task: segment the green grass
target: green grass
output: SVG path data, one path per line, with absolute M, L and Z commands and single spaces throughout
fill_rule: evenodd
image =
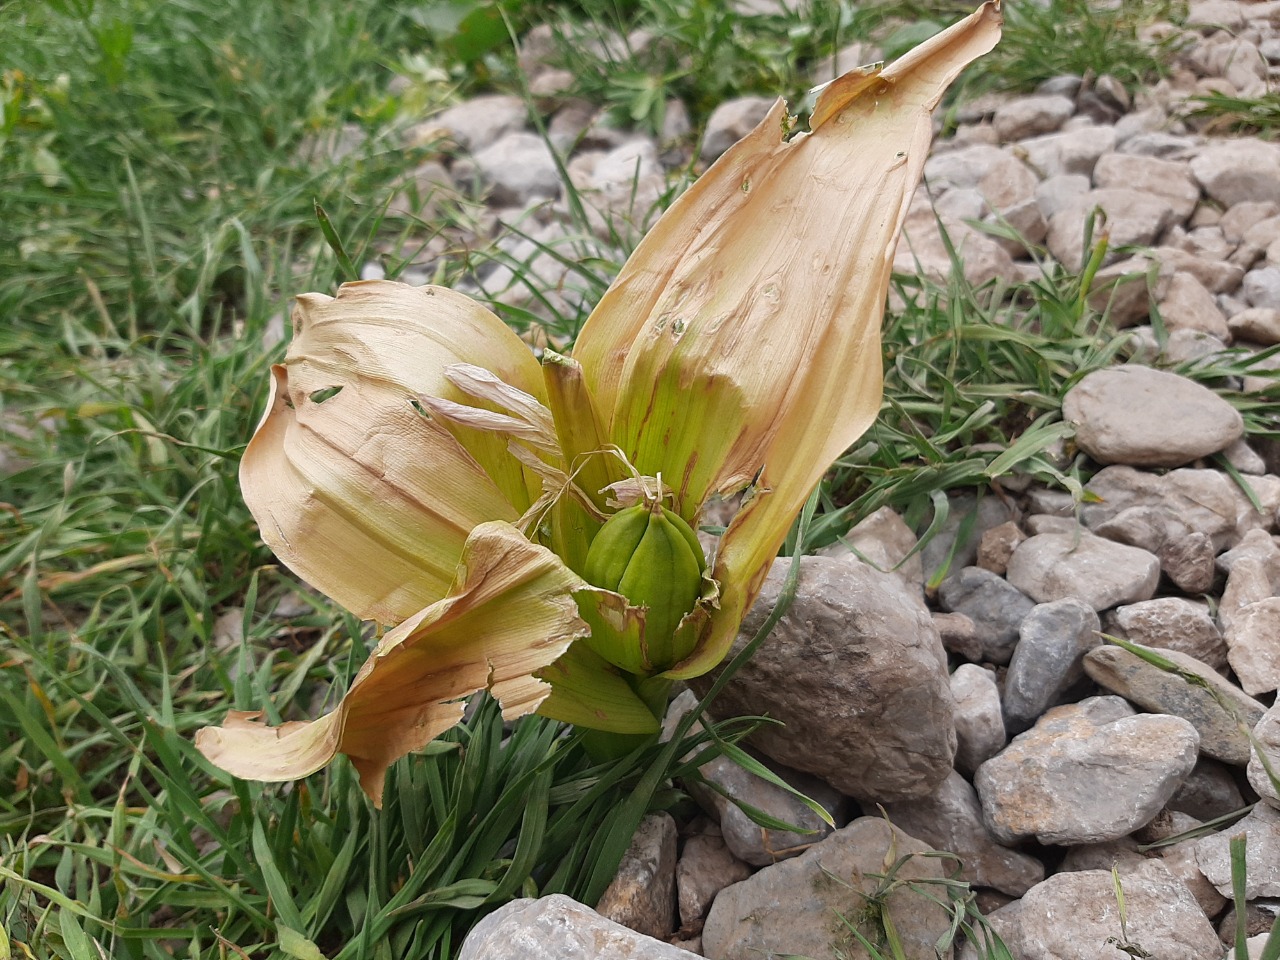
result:
M 445 201 L 430 224 L 387 212 L 429 147 L 406 149 L 398 131 L 469 90 L 521 88 L 493 6 L 309 0 L 288 4 L 63 0 L 0 7 L 0 445 L 22 464 L 0 480 L 0 923 L 14 956 L 111 957 L 451 957 L 469 924 L 512 895 L 563 891 L 590 901 L 604 888 L 637 820 L 650 808 L 688 809 L 679 782 L 694 775 L 678 743 L 600 768 L 560 725 L 530 717 L 505 734 L 491 704 L 481 703 L 469 723 L 393 770 L 382 815 L 368 807 L 345 760 L 295 786 L 246 785 L 215 771 L 191 747 L 191 733 L 231 709 L 270 704 L 271 719 L 313 716 L 334 702 L 368 652 L 361 627 L 300 586 L 265 550 L 237 489 L 236 463 L 264 401 L 268 366 L 283 354 L 275 335 L 296 292 L 329 289 L 375 259 L 393 276 L 431 242 L 436 282 L 457 283 L 495 260 L 523 296 L 500 310 L 515 327 L 564 346 L 641 233 L 622 216 L 601 223 L 572 195 L 565 235 L 518 249 L 486 234 L 468 198 Z M 899 277 L 904 304 L 886 325 L 887 395 L 882 421 L 827 477 L 803 543 L 827 543 L 882 503 L 921 521 L 950 488 L 983 487 L 1014 470 L 1071 487 L 1078 472 L 1058 410 L 1063 392 L 1085 371 L 1112 361 L 1120 344 L 1083 294 L 1088 282 L 1047 265 L 1042 278 L 1009 291 Z M 577 65 L 585 94 L 626 122 L 656 127 L 667 96 L 682 96 L 697 118 L 737 92 L 800 94 L 818 58 L 869 32 L 900 45 L 916 22 L 959 15 L 957 3 L 838 4 L 749 17 L 701 0 L 659 0 L 617 5 L 559 4 L 553 14 L 586 30 L 647 27 L 659 40 Z M 1253 361 L 1238 355 L 1193 372 L 1241 405 L 1253 434 L 1275 432 L 1275 396 L 1233 394 L 1231 387 Z M 1025 84 L 1030 45 L 1015 20 L 1005 44 L 1024 53 L 988 74 L 989 83 Z M 539 255 L 561 262 L 576 300 L 537 280 L 529 265 Z M 735 755 L 744 724 L 731 723 L 703 748 Z M 513 5 L 507 20 L 519 32 L 537 11 Z M 1063 30 L 1097 30 L 1062 5 Z M 346 129 L 352 150 L 327 148 Z M 397 72 L 409 80 L 395 95 L 387 85 Z M 662 207 L 688 180 L 675 176 Z

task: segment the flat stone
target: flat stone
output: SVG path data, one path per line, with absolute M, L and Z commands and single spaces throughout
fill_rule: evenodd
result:
M 1044 879 L 1044 865 L 1035 858 L 995 843 L 982 822 L 981 807 L 973 787 L 957 772 L 953 771 L 935 793 L 926 798 L 889 804 L 885 808 L 890 822 L 936 849 L 954 854 L 961 859 L 961 877 L 975 885 L 994 888 L 1014 896 L 1021 896 L 1032 886 Z
M 647 815 L 641 822 L 620 864 L 615 878 L 606 889 L 596 907 L 597 912 L 609 919 L 646 936 L 662 939 L 669 937 L 675 929 L 675 881 L 677 830 L 674 819 L 667 813 Z
M 1159 559 L 1148 551 L 1107 540 L 1082 531 L 1075 533 L 1047 533 L 1034 536 L 1020 544 L 1011 558 L 1007 573 L 1008 582 L 1033 599 L 1042 603 L 1074 597 L 1100 611 L 1117 605 L 1151 599 L 1159 581 Z
M 1011 733 L 1019 733 L 1028 728 L 1050 707 L 1062 702 L 1070 690 L 1084 678 L 1084 657 L 1087 652 L 1102 642 L 1098 634 L 1100 627 L 1098 615 L 1091 606 L 1073 596 L 1034 607 L 1021 622 L 1019 642 L 1014 651 L 1005 682 L 1002 704 L 1006 728 Z
M 816 551 L 818 555 L 836 557 L 853 557 L 868 563 L 882 571 L 896 573 L 909 583 L 919 585 L 925 580 L 920 552 L 916 552 L 917 536 L 894 509 L 886 506 L 875 511 L 859 522 L 834 544 Z
M 726 716 L 769 715 L 784 725 L 766 725 L 754 733 L 750 742 L 765 754 L 796 769 L 812 773 L 847 795 L 878 802 L 927 795 L 951 770 L 956 745 L 946 655 L 918 587 L 908 587 L 900 578 L 850 560 L 804 557 L 796 600 L 752 659 L 742 667 L 717 698 L 715 709 Z M 791 560 L 776 560 L 757 601 L 744 622 L 733 649 L 740 650 L 772 610 Z M 714 680 L 715 673 L 689 681 L 694 690 L 704 692 Z
M 1246 300 L 1253 308 L 1272 309 L 1280 309 L 1280 267 L 1267 266 L 1257 269 L 1249 270 L 1243 277 L 1241 289 Z
M 956 769 L 971 776 L 981 764 L 1001 750 L 1008 740 L 1004 725 L 999 688 L 991 672 L 975 664 L 960 664 L 952 674 L 950 685 L 955 704 L 955 726 L 957 737 Z
M 1202 533 L 1209 537 L 1216 551 L 1230 546 L 1235 538 L 1240 512 L 1233 481 L 1219 470 L 1183 468 L 1160 474 L 1123 465 L 1112 465 L 1096 473 L 1086 487 L 1096 500 L 1082 505 L 1081 518 L 1092 531 L 1158 553 L 1170 542 L 1182 540 L 1195 533 Z M 1142 525 L 1121 523 L 1127 515 L 1135 515 Z M 1147 531 L 1143 536 L 1132 535 L 1139 529 Z M 1122 538 L 1120 530 L 1126 530 L 1127 536 Z
M 945 611 L 964 613 L 973 621 L 981 639 L 984 658 L 994 663 L 1008 663 L 1018 640 L 1018 632 L 1022 619 L 1034 607 L 1035 602 L 1002 577 L 979 567 L 964 567 L 956 574 L 943 581 L 939 588 L 939 603 Z
M 1199 738 L 1192 724 L 1180 718 L 1160 715 L 1138 715 L 1119 697 L 1095 697 L 1077 703 L 1050 709 L 1031 730 L 1016 737 L 1008 747 L 979 768 L 973 782 L 982 802 L 984 822 L 997 842 L 1011 844 L 1035 837 L 1039 842 L 1069 845 L 1105 841 L 1125 836 L 1154 818 L 1195 764 Z
M 1184 654 L 1169 650 L 1158 651 L 1160 655 L 1197 680 L 1191 683 L 1181 674 L 1164 670 L 1117 646 L 1105 646 L 1089 651 L 1085 658 L 1084 668 L 1092 679 L 1108 690 L 1150 711 L 1184 718 L 1195 727 L 1200 736 L 1201 754 L 1241 767 L 1249 761 L 1249 743 L 1239 726 L 1241 721 L 1252 727 L 1261 717 L 1265 707 L 1246 695 L 1207 665 Z
M 714 789 L 700 783 L 690 783 L 690 792 L 702 807 L 716 819 L 726 846 L 735 857 L 749 864 L 763 866 L 799 855 L 834 829 L 794 794 L 750 772 L 727 757 L 718 757 L 700 766 L 699 773 Z M 818 779 L 774 763 L 772 769 L 782 780 L 822 806 L 838 825 L 847 819 L 847 802 L 842 795 Z M 735 800 L 755 808 L 783 822 L 801 828 L 797 831 L 764 827 L 755 823 Z
M 838 955 L 854 960 L 866 960 L 868 953 L 857 942 L 841 917 L 856 924 L 864 915 L 865 899 L 880 883 L 871 875 L 884 873 L 886 864 L 899 857 L 908 857 L 896 876 L 901 880 L 937 881 L 945 875 L 944 860 L 923 856 L 931 848 L 878 817 L 862 817 L 828 837 L 801 856 L 764 869 L 747 880 L 728 886 L 715 898 L 703 930 L 704 954 L 716 960 L 753 960 L 783 954 L 795 954 L 818 958 Z M 904 882 L 882 901 L 901 939 L 907 957 L 916 960 L 936 957 L 933 945 L 949 929 L 949 916 L 936 901 Z M 865 920 L 859 930 L 874 943 L 880 938 Z
M 697 955 L 635 932 L 601 916 L 593 910 L 565 896 L 557 894 L 539 899 L 519 899 L 504 905 L 480 921 L 465 938 L 458 954 L 458 960 L 491 960 L 497 956 L 507 960 L 701 960 Z
M 1063 417 L 1077 424 L 1076 443 L 1100 463 L 1119 463 L 1135 466 L 1177 467 L 1226 448 L 1243 434 L 1242 416 L 1226 401 L 1199 383 L 1173 373 L 1137 366 L 1102 369 L 1087 375 L 1065 395 Z

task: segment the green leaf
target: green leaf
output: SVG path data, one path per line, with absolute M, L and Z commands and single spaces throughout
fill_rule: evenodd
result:
M 300 960 L 327 960 L 318 947 L 301 933 L 288 926 L 282 924 L 277 926 L 278 948 L 288 956 Z

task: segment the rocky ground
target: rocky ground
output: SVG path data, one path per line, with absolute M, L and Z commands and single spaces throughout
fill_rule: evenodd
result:
M 857 525 L 845 544 L 803 561 L 799 597 L 766 646 L 731 683 L 716 710 L 780 718 L 753 741 L 778 772 L 831 813 L 834 831 L 790 795 L 722 759 L 703 772 L 725 792 L 814 834 L 761 829 L 715 791 L 695 790 L 706 815 L 680 827 L 666 815 L 648 819 L 597 914 L 561 897 L 518 902 L 489 917 L 471 935 L 461 956 L 576 957 L 715 958 L 868 956 L 848 932 L 888 913 L 911 957 L 930 957 L 951 920 L 941 906 L 952 861 L 919 854 L 947 850 L 1017 960 L 1138 956 L 1219 960 L 1235 930 L 1228 848 L 1230 836 L 1247 836 L 1248 932 L 1259 935 L 1280 912 L 1280 798 L 1258 751 L 1280 769 L 1280 540 L 1280 457 L 1244 439 L 1240 413 L 1205 387 L 1166 368 L 1235 347 L 1256 351 L 1280 343 L 1280 146 L 1251 136 L 1228 136 L 1187 118 L 1187 97 L 1201 92 L 1259 97 L 1280 72 L 1280 3 L 1201 0 L 1190 5 L 1187 35 L 1174 75 L 1133 98 L 1111 78 L 1058 77 L 1032 96 L 987 98 L 962 108 L 954 135 L 938 141 L 898 254 L 900 268 L 945 277 L 951 266 L 938 221 L 961 250 L 966 275 L 975 282 L 1039 275 L 1028 244 L 1079 270 L 1085 217 L 1101 208 L 1112 250 L 1095 286 L 1119 326 L 1132 327 L 1135 362 L 1088 375 L 1066 397 L 1064 415 L 1079 426 L 1075 441 L 1096 465 L 1085 502 L 1025 482 L 955 499 L 947 529 L 922 550 L 901 518 L 886 508 Z M 433 118 L 415 136 L 447 136 L 459 146 L 416 172 L 424 191 L 483 185 L 497 216 L 523 218 L 525 236 L 508 248 L 567 304 L 575 295 L 572 271 L 542 250 L 569 236 L 556 166 L 517 98 L 487 97 Z M 558 99 L 569 79 L 541 63 L 537 35 L 526 44 L 526 64 L 556 145 L 575 148 L 567 170 L 586 200 L 599 207 L 602 239 L 614 217 L 645 210 L 667 188 L 665 143 L 600 125 L 582 104 Z M 769 102 L 748 97 L 717 110 L 701 151 L 709 161 L 757 121 Z M 507 266 L 477 272 L 476 285 L 516 306 L 534 301 Z M 776 598 L 787 563 L 781 560 L 743 634 L 750 637 Z M 974 221 L 1009 224 L 1024 241 L 993 237 Z M 667 134 L 682 134 L 683 113 L 672 104 Z M 924 587 L 944 564 L 950 572 L 935 591 Z M 685 691 L 672 710 L 686 709 L 698 692 Z M 1126 904 L 1123 924 L 1113 867 Z

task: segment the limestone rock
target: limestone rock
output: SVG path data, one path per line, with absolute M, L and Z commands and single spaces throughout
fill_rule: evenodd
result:
M 1190 165 L 1192 174 L 1210 197 L 1227 207 L 1243 201 L 1280 201 L 1280 150 L 1273 144 L 1251 138 L 1241 138 L 1205 147 L 1193 158 Z
M 539 899 L 521 899 L 508 903 L 480 921 L 467 936 L 458 954 L 458 960 L 491 960 L 497 956 L 507 960 L 701 960 L 697 955 L 638 933 L 602 917 L 592 909 L 559 894 Z
M 1175 374 L 1135 365 L 1096 371 L 1086 376 L 1065 396 L 1062 415 L 1078 425 L 1077 444 L 1100 463 L 1121 463 L 1133 466 L 1177 467 L 1226 448 L 1243 434 L 1243 418 L 1231 405 L 1202 385 Z
M 1157 557 L 1147 551 L 1101 538 L 1080 530 L 1076 533 L 1048 533 L 1035 535 L 1018 546 L 1010 560 L 1007 576 L 1010 584 L 1041 603 L 1068 598 L 1077 598 L 1099 611 L 1120 604 L 1129 603 L 1152 598 L 1159 580 L 1160 566 Z
M 974 783 L 982 803 L 984 820 L 996 841 L 1010 844 L 1033 837 L 1044 843 L 1077 844 L 1103 841 L 1125 836 L 1154 818 L 1195 764 L 1199 737 L 1191 723 L 1176 717 L 1137 714 L 1119 697 L 1094 697 L 1078 703 L 1050 709 L 1035 726 L 978 769 Z
M 751 878 L 723 889 L 713 903 L 702 933 L 705 955 L 713 960 L 759 960 L 762 956 L 789 954 L 822 957 L 841 955 L 856 960 L 869 957 L 836 914 L 857 922 L 866 903 L 865 895 L 875 890 L 877 882 L 870 874 L 884 873 L 886 856 L 911 856 L 898 875 L 901 879 L 938 879 L 945 875 L 942 860 L 921 856 L 929 847 L 876 817 L 862 817 L 827 838 L 801 856 L 761 870 Z M 903 944 L 906 956 L 912 960 L 934 960 L 933 944 L 948 930 L 948 917 L 939 905 L 904 884 L 887 896 L 885 904 Z M 874 944 L 880 938 L 868 923 L 859 928 Z
M 967 775 L 972 775 L 981 764 L 1000 751 L 1008 741 L 1003 719 L 999 689 L 991 672 L 973 663 L 959 665 L 951 676 L 950 686 L 955 705 L 954 714 L 957 737 L 956 769 Z
M 945 611 L 963 613 L 973 621 L 979 633 L 985 658 L 995 663 L 1008 663 L 1013 653 L 1022 619 L 1036 605 L 1033 600 L 1003 578 L 979 567 L 964 567 L 956 574 L 944 580 L 939 589 L 939 602 Z
M 1153 599 L 1119 607 L 1114 611 L 1115 624 L 1123 637 L 1144 646 L 1177 651 L 1199 660 L 1215 670 L 1222 670 L 1226 665 L 1226 644 L 1218 628 L 1209 615 L 1207 604 L 1179 597 L 1166 597 Z
M 753 872 L 748 865 L 733 855 L 719 835 L 697 834 L 686 841 L 676 868 L 676 881 L 680 922 L 683 929 L 692 928 L 700 924 L 716 895 L 728 885 L 747 879 Z
M 1019 733 L 1028 728 L 1050 707 L 1060 703 L 1071 688 L 1084 678 L 1084 655 L 1101 643 L 1099 618 L 1091 606 L 1073 597 L 1069 597 L 1035 606 L 1021 622 L 1019 643 L 1014 651 L 1005 682 L 1002 704 L 1006 727 L 1010 733 Z
M 1229 847 L 1231 837 L 1243 833 L 1246 838 L 1246 899 L 1280 896 L 1280 809 L 1260 802 L 1246 817 L 1234 824 L 1229 830 L 1209 835 L 1199 840 L 1196 846 L 1196 859 L 1201 870 L 1224 896 L 1231 897 L 1231 877 Z
M 1018 960 L 1131 960 L 1133 954 L 1121 950 L 1116 942 L 1122 937 L 1117 896 L 1111 871 L 1090 870 L 1056 874 L 1033 888 L 1022 899 L 1009 924 L 1002 926 L 1002 935 Z M 1165 960 L 1218 960 L 1222 948 L 1214 929 L 1188 889 L 1159 861 L 1149 860 L 1127 872 L 1122 879 L 1128 944 L 1138 945 L 1150 956 Z
M 1254 743 L 1247 769 L 1249 783 L 1264 801 L 1273 806 L 1280 808 L 1280 790 L 1268 774 L 1261 757 L 1265 756 L 1267 762 L 1276 776 L 1280 777 L 1280 701 L 1276 701 L 1253 728 Z
M 1200 735 L 1200 749 L 1203 754 L 1233 765 L 1243 766 L 1249 761 L 1249 743 L 1238 725 L 1242 720 L 1250 727 L 1260 719 L 1264 709 L 1262 705 L 1248 697 L 1205 664 L 1172 650 L 1159 651 L 1160 655 L 1191 676 L 1199 678 L 1197 682 L 1189 682 L 1177 673 L 1164 670 L 1117 646 L 1104 646 L 1088 652 L 1083 667 L 1093 679 L 1108 690 L 1150 711 L 1184 718 L 1194 726 Z
M 945 652 L 918 589 L 908 589 L 900 578 L 848 560 L 804 557 L 796 601 L 752 659 L 731 680 L 716 701 L 716 710 L 728 715 L 769 715 L 786 725 L 762 727 L 751 740 L 763 752 L 795 768 L 816 775 L 847 795 L 862 799 L 886 801 L 927 795 L 950 771 L 956 744 Z M 754 634 L 776 600 L 790 560 L 778 560 L 733 647 L 737 651 Z M 711 674 L 689 681 L 695 690 L 706 690 L 715 677 Z
M 982 821 L 981 807 L 973 787 L 958 773 L 953 771 L 935 793 L 925 798 L 888 804 L 885 808 L 891 823 L 938 850 L 955 854 L 962 861 L 961 876 L 975 885 L 994 888 L 1014 896 L 1020 896 L 1044 878 L 1044 865 L 1034 858 L 996 843 L 988 833 Z
M 641 822 L 619 866 L 618 873 L 603 894 L 596 908 L 602 916 L 647 936 L 665 940 L 675 930 L 675 876 L 677 841 L 677 829 L 674 819 L 667 813 L 648 815 Z

